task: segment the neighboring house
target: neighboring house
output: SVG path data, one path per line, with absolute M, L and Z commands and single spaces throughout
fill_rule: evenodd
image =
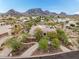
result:
M 39 28 L 44 32 L 42 33 L 46 33 L 51 31 L 55 31 L 57 29 L 53 28 L 48 27 L 50 26 L 42 25 L 38 25 L 36 26 L 32 26 L 29 32 L 29 34 L 34 35 L 36 29 Z

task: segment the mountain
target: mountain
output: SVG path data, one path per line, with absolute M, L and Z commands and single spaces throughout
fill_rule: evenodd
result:
M 19 16 L 23 15 L 19 12 L 14 10 L 15 9 L 11 9 L 5 13 L 3 14 L 6 15 L 15 16 Z
M 48 10 L 43 11 L 48 15 L 52 15 L 53 16 L 57 15 L 57 13 L 48 11 Z
M 35 8 L 27 10 L 24 14 L 27 15 L 40 15 L 41 16 L 42 15 L 46 15 L 46 13 L 40 8 Z
M 46 15 L 47 13 L 47 15 L 50 14 L 50 11 L 46 10 L 44 11 Z
M 64 12 L 62 12 L 58 15 L 64 16 L 68 15 Z
M 54 12 L 51 12 L 47 10 L 43 11 L 41 8 L 35 8 L 27 10 L 24 14 L 27 15 L 39 16 L 48 15 L 58 15 Z
M 51 15 L 53 16 L 60 15 L 62 16 L 65 15 L 63 16 L 68 15 L 64 12 L 59 13 L 61 14 L 54 13 L 56 12 L 51 12 L 47 10 L 45 10 L 45 11 L 40 8 L 33 8 L 26 11 L 27 12 L 21 13 L 20 12 L 13 10 L 15 9 L 11 9 L 5 13 L 4 13 L 0 15 L 7 16 L 7 15 L 14 16 L 40 16 Z

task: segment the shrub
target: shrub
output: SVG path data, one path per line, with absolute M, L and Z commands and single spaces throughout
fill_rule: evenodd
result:
M 40 17 L 35 17 L 37 18 L 33 20 L 37 23 L 41 21 L 41 17 L 39 16 Z
M 52 47 L 57 48 L 59 48 L 60 44 L 60 43 L 58 39 L 59 38 L 53 38 L 51 42 Z
M 35 36 L 37 40 L 38 41 L 39 41 L 43 35 L 43 33 L 41 29 L 39 28 L 38 27 L 35 31 L 34 37 Z
M 70 26 L 66 26 L 67 29 L 71 29 L 71 27 Z
M 68 38 L 64 31 L 60 29 L 57 29 L 58 40 L 59 38 L 64 44 L 68 44 Z
M 53 32 L 47 32 L 47 36 L 51 39 L 53 38 L 57 38 L 57 33 L 52 31 Z
M 75 24 L 70 24 L 71 27 L 75 27 Z
M 15 24 L 12 30 L 12 33 L 17 34 L 22 30 L 22 26 L 19 24 Z
M 79 25 L 79 22 L 75 23 L 78 25 Z
M 29 31 L 31 28 L 33 24 L 33 22 L 31 21 L 27 22 L 25 22 L 24 25 L 25 29 L 29 32 Z
M 14 50 L 12 51 L 14 51 L 19 48 L 20 48 L 21 44 L 21 42 L 17 41 L 16 38 L 12 37 L 14 38 L 11 38 L 6 41 L 6 45 L 11 48 Z
M 55 24 L 56 23 L 50 21 L 45 23 L 50 26 L 54 26 Z
M 27 40 L 27 33 L 21 33 L 21 34 L 18 38 L 19 41 L 22 42 L 26 40 Z
M 39 42 L 39 47 L 40 49 L 47 50 L 48 46 L 48 37 L 44 36 L 46 37 L 42 37 Z

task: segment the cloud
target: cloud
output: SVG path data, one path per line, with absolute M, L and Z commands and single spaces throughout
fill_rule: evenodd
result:
M 75 14 L 79 14 L 79 11 L 75 12 L 73 13 Z

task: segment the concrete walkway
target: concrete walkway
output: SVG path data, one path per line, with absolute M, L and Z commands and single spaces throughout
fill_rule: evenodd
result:
M 60 49 L 64 52 L 67 52 L 72 51 L 68 49 L 62 45 L 60 45 Z
M 0 53 L 0 57 L 5 57 L 9 55 L 12 50 L 11 48 L 7 48 L 5 47 Z M 0 39 L 0 48 L 1 46 L 4 42 L 6 42 L 7 39 L 11 37 L 12 36 L 5 36 L 1 38 Z
M 1 46 L 4 42 L 6 42 L 7 39 L 11 37 L 12 36 L 5 36 L 1 38 L 0 39 L 0 48 Z
M 37 43 L 35 43 L 32 47 L 25 51 L 21 56 L 22 57 L 28 57 L 32 55 L 35 50 L 39 47 L 39 44 Z
M 78 50 L 77 46 L 75 45 L 75 43 L 77 44 L 77 42 L 73 41 L 72 39 L 69 39 L 69 42 L 71 42 L 72 45 L 73 45 L 73 47 L 70 47 L 72 50 Z M 74 42 L 75 42 L 75 43 Z
M 0 57 L 7 57 L 10 53 L 12 50 L 11 48 L 4 48 L 0 53 Z
M 77 41 L 73 39 L 72 40 L 74 45 L 78 48 L 79 48 L 79 45 Z

